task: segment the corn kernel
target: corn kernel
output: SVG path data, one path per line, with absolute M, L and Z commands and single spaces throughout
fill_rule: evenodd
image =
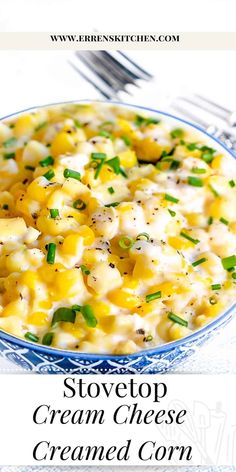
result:
M 51 147 L 50 149 L 53 156 L 57 156 L 69 153 L 71 154 L 75 150 L 75 146 L 74 137 L 70 134 L 66 132 L 62 131 L 56 135 L 52 142 Z
M 17 137 L 24 136 L 31 136 L 29 135 L 33 134 L 35 125 L 35 119 L 33 115 L 24 115 L 20 117 L 19 117 L 16 122 L 15 125 L 14 132 Z
M 69 269 L 62 272 L 56 272 L 54 282 L 54 295 L 55 299 L 60 300 L 64 298 L 68 298 L 73 297 L 77 295 L 83 290 L 84 286 L 82 275 L 80 270 L 74 269 Z
M 74 233 L 76 234 L 71 234 L 65 237 L 64 242 L 63 240 L 62 250 L 64 253 L 69 254 L 74 256 L 81 253 L 82 251 L 83 243 L 83 239 L 81 235 Z
M 27 323 L 32 324 L 30 325 L 42 326 L 47 325 L 48 321 L 48 315 L 46 312 L 42 312 L 38 311 L 30 314 L 27 319 Z
M 125 167 L 128 168 L 130 168 L 136 165 L 137 165 L 137 159 L 136 154 L 134 151 L 128 150 L 129 151 L 124 151 L 119 153 L 120 164 Z
M 94 233 L 91 228 L 90 229 L 87 225 L 83 225 L 78 228 L 77 233 L 79 235 L 83 238 L 83 242 L 85 246 L 89 246 L 93 244 L 95 240 L 95 236 Z
M 134 309 L 135 308 L 141 304 L 141 298 L 137 295 L 131 293 L 122 289 L 117 289 L 119 290 L 113 290 L 115 291 L 109 293 L 108 296 L 109 300 L 114 304 L 122 308 L 130 309 Z

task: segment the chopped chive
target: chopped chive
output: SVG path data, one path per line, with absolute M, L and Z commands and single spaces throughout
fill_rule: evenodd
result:
M 236 279 L 236 272 L 233 272 L 232 274 L 232 278 L 235 279 Z
M 103 206 L 110 208 L 108 207 L 115 207 L 119 205 L 121 203 L 119 202 L 112 202 L 114 203 L 110 203 Z
M 236 186 L 235 181 L 234 180 L 230 180 L 229 183 L 230 187 L 232 187 L 232 188 Z
M 101 153 L 97 152 L 98 153 L 91 153 L 91 159 L 94 160 L 102 160 L 106 159 L 107 155 L 105 153 Z
M 109 132 L 105 130 L 101 130 L 99 133 L 99 136 L 106 137 L 104 138 L 112 139 L 112 134 Z
M 121 136 L 121 138 L 127 146 L 131 146 L 132 143 L 129 137 L 125 135 Z
M 106 164 L 114 170 L 115 174 L 117 174 L 117 176 L 120 172 L 120 161 L 118 156 L 113 157 L 115 158 L 109 159 L 110 160 L 106 161 Z
M 143 125 L 146 121 L 146 118 L 140 115 L 136 115 L 135 122 L 136 125 L 139 126 Z
M 172 312 L 169 312 L 168 314 L 168 318 L 172 321 L 183 326 L 187 327 L 188 325 L 188 321 L 178 316 Z
M 234 271 L 234 267 L 230 267 L 232 268 L 228 268 L 227 271 L 229 272 L 233 272 Z
M 67 169 L 65 169 L 63 174 L 65 178 L 72 178 L 76 180 L 80 180 L 81 178 L 81 174 L 78 172 L 74 170 L 66 168 Z
M 208 219 L 208 225 L 211 225 L 213 222 L 213 218 L 211 215 Z
M 54 338 L 54 334 L 55 333 L 49 332 L 45 334 L 42 339 L 42 343 L 43 345 L 50 346 L 52 344 L 53 336 Z
M 83 306 L 82 306 L 80 311 L 81 311 L 82 316 L 83 316 L 88 327 L 96 327 L 97 323 L 97 320 L 94 314 L 92 307 L 89 305 L 85 305 Z
M 74 208 L 79 210 L 83 210 L 87 207 L 86 203 L 82 200 L 81 199 L 77 199 L 73 204 L 73 206 Z
M 180 161 L 176 160 L 173 159 L 170 166 L 170 170 L 177 170 L 180 166 Z
M 15 157 L 15 153 L 14 152 L 12 153 L 8 153 L 4 154 L 3 159 L 4 157 L 4 160 L 14 159 Z
M 198 144 L 194 143 L 187 143 L 186 145 L 187 149 L 191 151 L 194 150 L 198 149 Z
M 146 295 L 146 297 L 145 298 L 147 303 L 148 303 L 156 299 L 162 298 L 161 297 L 161 291 L 159 291 Z
M 9 209 L 9 205 L 7 204 L 3 204 L 2 207 L 4 210 L 8 210 Z
M 207 261 L 207 258 L 202 258 L 198 260 L 197 260 L 191 264 L 193 265 L 191 266 L 195 267 Z
M 81 122 L 77 119 L 74 119 L 74 123 L 75 127 L 79 129 L 79 128 L 83 127 L 82 126 Z
M 30 332 L 26 332 L 24 336 L 25 338 L 26 339 L 30 341 L 38 343 L 37 342 L 39 341 L 39 337 Z
M 90 270 L 84 265 L 81 265 L 80 268 L 83 274 L 84 273 L 85 275 L 89 275 L 90 274 Z
M 226 225 L 229 225 L 229 221 L 227 220 L 223 217 L 222 217 L 218 220 L 221 222 Z
M 57 209 L 50 209 L 50 214 L 51 218 L 55 218 L 59 217 L 59 210 Z
M 192 238 L 191 236 L 187 234 L 182 231 L 181 230 L 180 235 L 191 242 L 196 245 L 197 244 L 201 241 L 200 240 Z
M 39 161 L 40 166 L 42 167 L 46 167 L 50 165 L 53 165 L 54 164 L 54 160 L 52 156 L 47 156 L 47 157 Z
M 75 311 L 79 311 L 80 313 L 81 309 L 81 306 L 76 304 L 72 306 L 71 309 Z
M 25 165 L 25 169 L 27 170 L 34 171 L 35 169 L 36 168 L 30 165 Z
M 121 248 L 124 249 L 129 249 L 133 246 L 134 242 L 133 238 L 132 238 L 128 236 L 123 236 L 119 241 L 118 243 Z
M 160 120 L 155 118 L 147 118 L 146 121 L 146 125 L 155 124 L 159 124 L 160 122 Z
M 221 288 L 221 284 L 212 284 L 211 286 L 212 290 L 220 290 Z
M 51 180 L 55 175 L 54 171 L 52 170 L 54 169 L 51 169 L 49 170 L 44 174 L 43 175 L 47 180 Z
M 148 241 L 150 240 L 150 235 L 148 233 L 144 232 L 140 233 L 139 233 L 136 238 L 136 240 L 139 240 L 144 238 L 145 239 Z
M 123 171 L 125 170 L 120 167 L 120 173 L 123 177 L 128 178 L 128 177 L 125 171 Z
M 168 194 L 165 194 L 164 199 L 171 202 L 176 203 L 180 202 L 178 201 L 180 200 Z
M 188 184 L 196 187 L 202 187 L 203 185 L 203 181 L 199 178 L 191 176 L 188 176 Z
M 47 263 L 50 264 L 54 264 L 56 252 L 56 244 L 54 243 L 49 243 L 48 247 L 47 251 L 48 249 L 47 256 Z
M 109 128 L 113 126 L 114 124 L 114 122 L 109 120 L 108 120 L 106 121 L 105 121 L 102 123 L 101 124 L 99 127 L 103 129 L 105 127 L 109 127 Z
M 207 152 L 206 152 L 202 154 L 202 158 L 205 162 L 209 164 L 210 163 L 211 163 L 214 157 L 211 153 Z
M 3 147 L 5 148 L 9 148 L 15 145 L 17 141 L 17 138 L 16 137 L 12 137 L 3 142 Z
M 172 130 L 170 134 L 172 138 L 182 138 L 184 135 L 184 131 L 180 128 L 175 128 L 177 129 Z
M 44 128 L 48 123 L 49 122 L 45 121 L 41 123 L 35 128 L 35 132 L 37 132 Z
M 196 174 L 202 174 L 206 173 L 206 169 L 203 168 L 193 167 L 191 171 Z
M 211 296 L 209 299 L 209 303 L 212 305 L 213 305 L 217 304 L 217 300 L 215 296 Z
M 236 255 L 233 255 L 222 259 L 221 261 L 224 269 L 226 270 L 231 269 L 236 266 Z
M 101 160 L 96 169 L 96 171 L 94 175 L 94 178 L 97 179 L 100 173 L 104 163 L 104 160 Z
M 115 192 L 114 188 L 113 187 L 109 187 L 108 190 L 108 191 L 110 194 L 114 194 Z
M 209 186 L 208 186 L 211 191 L 214 195 L 215 197 L 219 197 L 219 193 L 212 187 L 213 186 L 209 184 Z
M 149 335 L 145 337 L 144 337 L 143 341 L 146 342 L 151 342 L 153 340 L 153 336 L 151 334 Z
M 75 321 L 76 315 L 76 311 L 73 309 L 65 307 L 60 307 L 62 308 L 59 308 L 54 312 L 51 324 L 53 326 L 57 323 L 62 321 L 65 322 L 69 322 L 74 323 Z
M 176 214 L 176 212 L 172 210 L 168 209 L 168 211 L 173 218 Z
M 204 152 L 210 152 L 208 153 L 213 154 L 217 151 L 216 150 L 208 146 L 204 145 L 200 147 L 200 150 Z

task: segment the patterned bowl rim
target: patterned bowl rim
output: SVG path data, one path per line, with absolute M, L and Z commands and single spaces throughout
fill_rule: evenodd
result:
M 214 320 L 205 326 L 197 330 L 193 333 L 181 339 L 160 345 L 150 349 L 141 350 L 136 353 L 124 355 L 86 353 L 68 350 L 53 348 L 30 342 L 7 333 L 0 329 L 0 338 L 18 345 L 22 347 L 49 355 L 55 355 L 70 358 L 81 358 L 89 360 L 99 359 L 104 360 L 112 360 L 112 359 L 129 357 L 131 360 L 141 356 L 157 355 L 182 346 L 203 336 L 218 326 L 218 327 L 231 316 L 236 308 L 236 302 Z M 217 138 L 211 135 L 203 128 L 191 122 L 164 111 L 147 107 L 117 101 L 99 100 L 82 99 L 78 100 L 74 100 L 61 102 L 57 102 L 44 105 L 35 106 L 24 109 L 1 118 L 0 121 L 15 117 L 26 112 L 57 105 L 61 105 L 81 103 L 100 103 L 110 105 L 117 105 L 126 108 L 132 108 L 149 112 L 166 117 L 170 118 L 186 125 L 200 132 L 216 143 L 235 159 L 236 155 L 229 149 Z

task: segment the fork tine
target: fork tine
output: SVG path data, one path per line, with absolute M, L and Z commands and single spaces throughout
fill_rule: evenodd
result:
M 114 93 L 114 92 L 118 92 L 120 89 L 115 82 L 111 80 L 111 76 L 100 71 L 100 68 L 98 64 L 98 67 L 94 67 L 94 58 L 93 56 L 88 54 L 84 54 L 84 52 L 87 53 L 87 51 L 76 51 L 76 57 L 80 59 L 82 63 L 86 65 L 89 70 L 94 74 L 100 78 L 102 82 L 106 84 L 106 86 L 110 89 L 111 93 L 111 97 Z
M 232 113 L 232 111 L 227 108 L 222 106 L 206 97 L 199 94 L 195 94 L 195 96 L 199 98 L 199 99 L 208 103 L 214 107 L 219 109 L 228 114 Z
M 204 120 L 200 118 L 189 110 L 187 108 L 187 110 L 183 107 L 182 107 L 175 103 L 172 103 L 171 106 L 173 109 L 181 113 L 182 115 L 187 117 L 196 123 L 204 128 L 206 128 L 208 127 L 208 123 Z
M 205 111 L 209 113 L 213 113 L 209 108 L 209 107 L 204 101 L 201 103 L 198 102 L 192 98 L 186 97 L 182 97 L 181 95 L 180 100 L 181 100 L 197 107 L 204 110 Z M 218 116 L 220 118 L 225 118 L 225 113 L 222 114 L 218 108 L 218 106 L 214 111 L 214 115 Z
M 107 99 L 110 99 L 114 97 L 114 92 L 112 96 L 105 91 L 96 83 L 77 67 L 73 62 L 69 61 L 68 62 L 73 69 L 84 79 L 89 83 L 95 88 L 96 88 L 103 97 Z
M 131 59 L 124 53 L 121 51 L 117 51 L 119 55 L 120 55 L 134 67 L 140 73 L 141 73 L 144 79 L 149 80 L 153 78 L 153 75 L 152 75 L 144 69 L 141 67 Z
M 118 74 L 120 76 L 124 78 L 122 79 L 127 79 L 125 83 L 131 83 L 135 85 L 136 85 L 136 80 L 140 79 L 140 74 L 139 76 L 130 70 L 129 70 L 111 54 L 106 51 L 99 51 L 103 57 L 106 62 L 107 59 L 107 63 L 110 68 L 112 64 L 115 70 Z

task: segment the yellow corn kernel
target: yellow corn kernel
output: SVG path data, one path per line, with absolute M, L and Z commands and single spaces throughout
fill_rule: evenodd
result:
M 101 206 L 101 204 L 96 198 L 92 197 L 93 198 L 89 198 L 87 205 L 87 208 L 89 213 L 93 213 L 95 210 Z
M 222 164 L 224 159 L 224 156 L 220 155 L 219 155 L 215 157 L 211 163 L 211 165 L 212 169 L 217 170 L 221 169 Z
M 48 314 L 45 312 L 39 311 L 30 314 L 27 319 L 27 323 L 37 326 L 45 326 L 48 322 Z
M 85 249 L 83 253 L 83 263 L 85 263 L 87 265 L 92 265 L 104 259 L 103 254 L 104 256 L 104 252 L 99 250 L 88 248 L 90 249 Z
M 17 137 L 26 136 L 31 136 L 29 135 L 33 134 L 35 125 L 35 119 L 33 115 L 24 115 L 20 117 L 19 117 L 15 124 L 14 132 Z
M 136 140 L 134 143 L 134 148 L 137 154 L 138 158 L 139 158 L 145 161 L 149 161 L 156 162 L 160 158 L 163 151 L 169 152 L 171 148 L 170 149 L 170 145 L 162 146 L 156 141 L 152 138 L 148 137 L 145 138 L 140 140 Z
M 235 207 L 236 201 L 233 200 L 233 197 L 231 200 L 227 199 L 221 199 L 217 198 L 209 207 L 208 211 L 210 216 L 214 218 L 220 219 L 222 217 L 229 221 L 229 222 L 233 222 L 236 221 Z
M 169 341 L 173 341 L 181 338 L 187 335 L 189 332 L 188 328 L 179 325 L 175 323 L 173 323 L 173 324 L 169 329 L 168 335 L 169 337 Z
M 48 208 L 54 208 L 61 209 L 63 208 L 65 204 L 66 198 L 68 198 L 62 190 L 57 189 L 51 193 L 48 199 L 47 204 Z
M 83 239 L 81 235 L 74 233 L 76 234 L 71 234 L 65 237 L 61 250 L 65 253 L 67 254 L 74 255 L 74 256 L 81 252 L 83 244 Z
M 38 300 L 38 304 L 39 308 L 43 309 L 48 310 L 52 307 L 52 302 L 49 300 L 40 300 L 39 302 Z
M 93 244 L 95 240 L 95 236 L 94 233 L 91 228 L 90 229 L 87 225 L 83 225 L 78 228 L 77 233 L 79 235 L 83 238 L 83 243 L 85 246 L 89 246 Z
M 126 289 L 134 289 L 134 290 L 138 288 L 139 286 L 139 280 L 133 277 L 129 276 L 125 276 L 124 279 L 123 285 L 122 287 Z
M 121 130 L 124 133 L 130 135 L 130 133 L 133 137 L 134 133 L 134 130 L 133 130 L 131 122 L 127 120 L 122 118 L 118 118 L 117 121 L 118 126 Z
M 127 150 L 119 153 L 120 164 L 125 167 L 128 168 L 130 168 L 136 165 L 137 165 L 137 157 L 135 152 L 131 150 Z
M 26 303 L 23 301 L 19 299 L 12 301 L 6 305 L 1 313 L 1 317 L 6 317 L 13 316 L 17 314 L 18 317 L 25 315 L 26 311 Z
M 201 327 L 203 326 L 211 320 L 207 317 L 208 316 L 201 314 L 203 315 L 199 315 L 195 317 L 193 321 L 194 321 L 194 323 L 197 327 Z
M 13 237 L 17 238 L 18 237 L 22 237 L 25 233 L 26 235 L 27 228 L 26 224 L 23 218 L 17 217 L 15 218 L 0 218 L 0 241 L 2 242 L 6 242 Z
M 148 267 L 147 263 L 145 266 L 142 256 L 141 258 L 141 255 L 139 259 L 136 263 L 134 267 L 133 274 L 134 278 L 139 279 L 139 278 L 144 279 L 149 279 L 153 277 L 154 273 L 152 269 Z
M 117 317 L 114 315 L 110 315 L 102 317 L 99 320 L 99 325 L 104 332 L 108 334 L 110 334 L 114 333 L 114 329 Z
M 116 348 L 115 347 L 114 354 L 122 355 L 134 353 L 138 351 L 138 348 L 134 341 L 130 340 L 128 341 L 124 341 L 120 342 Z
M 40 278 L 37 272 L 29 270 L 27 270 L 21 275 L 20 279 L 20 283 L 28 287 L 29 289 L 34 290 L 36 289 L 39 282 L 40 282 Z
M 75 142 L 74 137 L 70 134 L 64 131 L 60 131 L 55 137 L 52 142 L 51 146 L 50 151 L 53 156 L 57 156 L 61 155 L 75 151 Z
M 71 334 L 77 338 L 80 339 L 85 336 L 85 330 L 81 327 L 80 327 L 76 324 L 77 323 L 73 324 L 69 322 L 62 322 L 61 325 L 61 330 Z
M 180 236 L 170 236 L 168 239 L 168 243 L 174 248 L 178 250 L 182 250 L 187 249 L 194 246 L 192 242 L 187 240 Z
M 146 302 L 141 305 L 137 307 L 136 312 L 141 316 L 145 316 L 151 313 L 154 313 L 155 315 L 155 323 L 157 322 L 158 318 L 157 312 L 159 311 L 160 304 L 160 300 L 158 299 L 159 300 L 154 300 L 150 302 L 146 303 Z
M 215 305 L 210 305 L 205 307 L 204 312 L 204 314 L 208 317 L 214 317 L 218 315 L 222 309 L 224 304 L 218 301 Z
M 60 263 L 55 263 L 52 265 L 50 265 L 46 263 L 44 263 L 40 268 L 39 266 L 38 273 L 40 277 L 41 277 L 44 282 L 49 284 L 53 283 L 55 276 L 56 273 L 65 269 L 64 265 Z
M 54 188 L 53 186 L 49 186 L 45 184 L 45 183 L 42 179 L 42 177 L 38 177 L 30 183 L 27 189 L 27 195 L 34 200 L 35 200 L 41 203 L 45 203 L 50 194 L 53 192 Z
M 54 294 L 55 298 L 59 300 L 68 297 L 73 297 L 79 294 L 83 285 L 83 280 L 81 272 L 77 269 L 69 269 L 62 272 L 56 272 L 54 280 L 54 287 L 55 291 Z
M 70 232 L 75 231 L 76 231 L 79 226 L 78 225 L 77 221 L 73 218 L 64 218 L 54 219 L 47 216 L 40 216 L 37 220 L 37 229 L 41 232 L 52 236 L 65 235 Z
M 89 302 L 89 303 L 92 307 L 97 318 L 101 318 L 109 316 L 111 313 L 111 308 L 108 303 L 106 303 L 100 300 L 92 299 Z
M 133 210 L 133 204 L 131 203 L 121 203 L 123 204 L 119 205 L 118 210 L 119 213 L 124 213 L 129 212 Z
M 111 302 L 116 305 L 122 308 L 130 309 L 131 310 L 135 308 L 141 304 L 141 298 L 137 295 L 131 293 L 122 289 L 116 289 L 108 294 L 108 297 Z
M 105 165 L 104 165 L 101 170 L 99 174 L 100 181 L 103 183 L 105 183 L 113 180 L 116 179 L 116 180 L 120 178 L 119 176 L 114 173 L 114 172 L 109 166 Z
M 146 178 L 141 178 L 133 181 L 129 184 L 129 188 L 132 193 L 134 193 L 138 190 L 140 190 L 142 191 L 150 187 L 153 183 L 152 181 Z
M 174 283 L 172 282 L 164 282 L 162 283 L 154 286 L 149 289 L 149 293 L 154 293 L 160 291 L 161 293 L 162 299 L 163 297 L 165 298 L 174 293 L 178 293 L 179 289 L 178 286 L 174 285 Z
M 205 224 L 206 222 L 206 218 L 203 214 L 199 213 L 189 213 L 185 215 L 189 225 L 192 226 L 201 226 Z

